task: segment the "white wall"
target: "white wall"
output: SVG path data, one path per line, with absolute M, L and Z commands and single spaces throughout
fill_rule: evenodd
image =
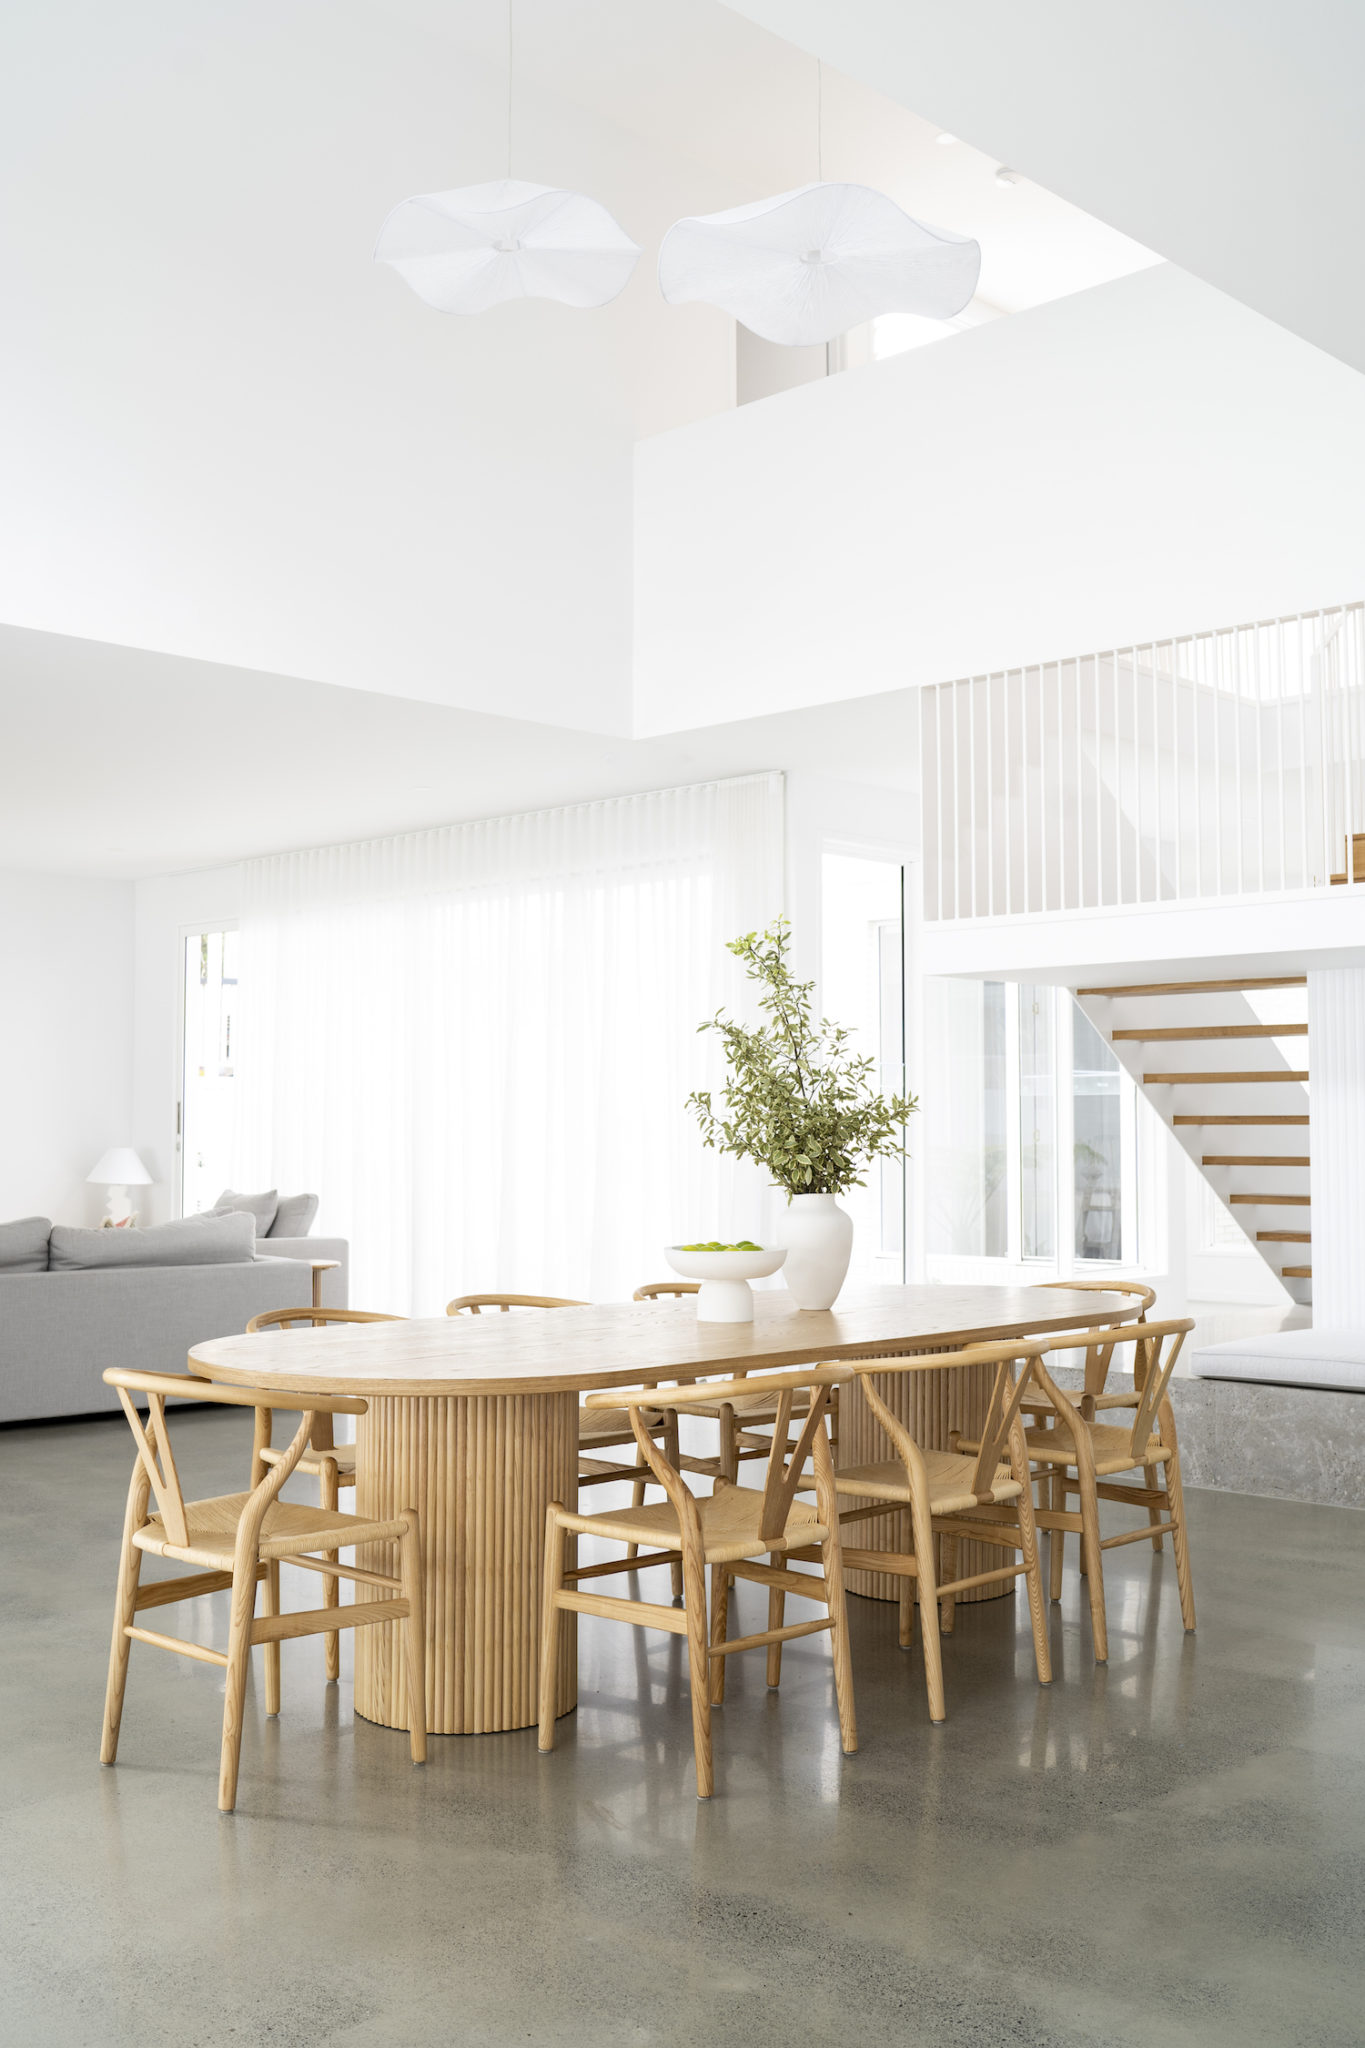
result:
M 650 733 L 941 680 L 1336 603 L 1358 595 L 1365 548 L 1365 379 L 1186 274 L 1164 265 L 652 439 L 637 450 L 636 729 Z
M 1312 1082 L 1310 1100 L 1313 1290 L 1317 1324 L 1324 1329 L 1361 1329 L 1365 1320 L 1365 967 L 1309 971 L 1308 992 Z
M 103 1209 L 105 1191 L 87 1185 L 85 1177 L 107 1148 L 139 1142 L 131 1127 L 133 890 L 131 884 L 0 872 L 0 1219 L 40 1213 L 65 1223 L 96 1223 Z
M 179 1164 L 175 1110 L 181 1088 L 179 1035 L 183 936 L 192 931 L 235 925 L 240 907 L 241 867 L 234 865 L 187 874 L 160 877 L 133 884 L 134 905 L 130 941 L 130 1010 L 132 1025 L 131 1111 L 135 1144 L 157 1181 L 144 1205 L 150 1221 L 164 1221 L 179 1212 Z

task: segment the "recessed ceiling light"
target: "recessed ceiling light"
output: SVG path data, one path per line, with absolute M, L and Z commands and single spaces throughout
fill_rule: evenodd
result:
M 1000 166 L 994 174 L 996 184 L 1006 187 L 1015 187 L 1018 182 L 1018 175 L 1013 169 L 1007 166 Z
M 941 146 L 953 146 L 958 142 L 958 138 L 953 134 L 946 132 L 942 132 L 936 138 L 937 143 Z

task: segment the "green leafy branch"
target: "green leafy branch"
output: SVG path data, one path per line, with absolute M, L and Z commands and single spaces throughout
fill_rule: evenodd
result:
M 759 1005 L 768 1021 L 751 1030 L 719 1011 L 697 1028 L 719 1032 L 729 1072 L 718 1109 L 709 1090 L 694 1091 L 687 1100 L 708 1146 L 755 1161 L 789 1194 L 838 1193 L 863 1182 L 866 1169 L 875 1158 L 905 1156 L 905 1123 L 918 1106 L 915 1096 L 883 1096 L 875 1089 L 875 1061 L 849 1051 L 850 1030 L 812 1017 L 813 984 L 795 981 L 787 960 L 791 934 L 788 919 L 779 917 L 765 932 L 744 935 L 728 943 L 760 990 Z

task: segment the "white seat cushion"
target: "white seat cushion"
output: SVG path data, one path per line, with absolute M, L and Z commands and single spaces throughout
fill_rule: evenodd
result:
M 1365 1329 L 1309 1330 L 1280 1331 L 1257 1337 L 1243 1338 L 1196 1350 L 1190 1357 L 1190 1375 L 1206 1379 L 1225 1379 L 1365 1393 Z

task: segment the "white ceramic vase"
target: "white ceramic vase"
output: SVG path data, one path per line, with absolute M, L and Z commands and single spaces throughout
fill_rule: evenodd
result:
M 788 1253 L 782 1270 L 785 1283 L 797 1307 L 804 1310 L 826 1310 L 832 1306 L 847 1274 L 853 1243 L 853 1221 L 830 1193 L 813 1193 L 791 1196 L 781 1232 Z

